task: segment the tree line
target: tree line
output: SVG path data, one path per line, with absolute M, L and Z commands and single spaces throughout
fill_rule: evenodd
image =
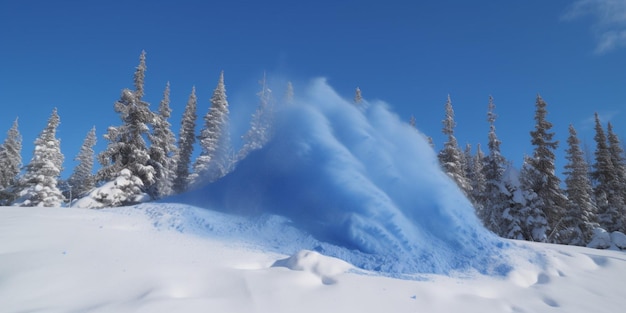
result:
M 553 138 L 552 124 L 547 119 L 547 103 L 537 94 L 535 105 L 535 128 L 529 133 L 533 151 L 532 155 L 526 156 L 519 171 L 502 155 L 495 125 L 496 117 L 494 99 L 489 97 L 487 108 L 487 120 L 489 124 L 488 143 L 488 154 L 484 153 L 479 144 L 474 154 L 469 144 L 462 151 L 454 135 L 454 113 L 449 96 L 445 106 L 445 115 L 442 131 L 448 138 L 438 155 L 441 167 L 456 183 L 474 205 L 477 215 L 488 229 L 505 238 L 586 246 L 592 242 L 595 247 L 608 248 L 611 243 L 610 234 L 621 236 L 626 232 L 626 157 L 621 143 L 610 122 L 604 128 L 596 112 L 595 117 L 595 140 L 596 146 L 593 160 L 587 160 L 574 127 L 570 123 L 566 154 L 567 163 L 564 167 L 564 185 L 556 174 L 555 155 L 559 142 Z
M 21 158 L 22 140 L 16 119 L 0 147 L 0 205 L 31 206 L 60 206 L 67 202 L 82 207 L 94 208 L 118 206 L 147 201 L 183 192 L 193 187 L 219 179 L 232 170 L 236 163 L 252 151 L 260 148 L 270 139 L 274 98 L 263 77 L 257 110 L 252 116 L 249 129 L 242 137 L 244 144 L 236 153 L 230 144 L 229 123 L 229 109 L 223 71 L 219 77 L 200 131 L 196 135 L 197 101 L 195 86 L 191 91 L 181 119 L 178 139 L 172 131 L 169 82 L 165 87 L 157 111 L 151 111 L 149 103 L 144 100 L 144 84 L 146 69 L 146 53 L 142 52 L 134 74 L 133 89 L 124 89 L 113 107 L 120 118 L 120 125 L 109 127 L 103 137 L 107 142 L 106 150 L 96 154 L 93 149 L 97 141 L 95 127 L 88 132 L 76 158 L 78 164 L 67 180 L 60 179 L 64 157 L 56 133 L 60 118 L 55 108 L 45 127 L 35 141 L 32 159 L 23 167 Z M 493 98 L 489 97 L 487 106 L 488 138 L 488 153 L 484 153 L 478 144 L 474 153 L 470 145 L 460 148 L 454 134 L 456 124 L 450 95 L 446 101 L 442 132 L 447 138 L 438 156 L 441 167 L 459 187 L 475 207 L 477 215 L 488 229 L 505 238 L 587 246 L 601 232 L 626 232 L 626 157 L 619 139 L 609 122 L 605 129 L 595 114 L 596 148 L 593 161 L 586 158 L 574 128 L 570 124 L 563 185 L 556 173 L 554 152 L 560 143 L 553 139 L 552 125 L 547 119 L 547 103 L 537 94 L 534 130 L 529 132 L 534 154 L 526 157 L 519 171 L 501 153 L 495 125 L 497 117 Z M 282 102 L 293 102 L 293 86 L 289 82 Z M 359 105 L 364 101 L 360 90 L 356 87 L 354 104 Z M 192 161 L 195 143 L 202 149 L 198 156 Z M 101 164 L 94 175 L 94 158 Z M 410 124 L 415 126 L 415 119 L 411 117 Z
M 82 207 L 94 208 L 118 206 L 147 201 L 183 192 L 196 186 L 219 179 L 230 171 L 237 160 L 242 159 L 253 150 L 260 148 L 269 139 L 271 108 L 271 92 L 263 78 L 259 105 L 251 121 L 250 130 L 243 136 L 244 146 L 235 154 L 230 144 L 229 123 L 229 111 L 223 71 L 211 97 L 209 110 L 204 116 L 200 132 L 196 135 L 197 99 L 193 86 L 183 114 L 178 139 L 173 132 L 169 120 L 171 116 L 169 82 L 165 87 L 162 99 L 156 112 L 150 110 L 150 104 L 143 99 L 146 67 L 146 51 L 140 54 L 139 63 L 134 74 L 134 89 L 123 89 L 119 99 L 114 104 L 114 110 L 120 116 L 121 125 L 109 127 L 103 137 L 107 142 L 107 148 L 96 155 L 93 149 L 97 141 L 95 127 L 88 132 L 76 158 L 78 164 L 67 180 L 60 179 L 64 157 L 60 148 L 60 142 L 55 133 L 61 120 L 55 107 L 46 126 L 35 141 L 32 160 L 23 167 L 21 158 L 22 140 L 16 119 L 0 147 L 0 205 L 27 206 L 60 206 L 67 202 Z M 192 160 L 196 140 L 201 150 L 196 159 Z M 285 101 L 291 101 L 293 89 L 290 83 Z M 98 160 L 100 167 L 94 174 L 94 159 Z

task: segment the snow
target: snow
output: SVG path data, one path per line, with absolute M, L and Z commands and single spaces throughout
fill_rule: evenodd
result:
M 320 79 L 290 106 L 276 111 L 275 135 L 264 147 L 249 154 L 232 173 L 214 183 L 184 195 L 134 206 L 88 210 L 81 207 L 100 207 L 105 201 L 128 201 L 123 189 L 134 184 L 128 169 L 115 181 L 101 186 L 71 208 L 0 207 L 0 312 L 453 312 L 619 312 L 626 304 L 622 286 L 626 278 L 626 254 L 618 249 L 626 245 L 625 235 L 597 230 L 593 240 L 605 250 L 504 240 L 483 229 L 463 193 L 440 169 L 434 152 L 421 134 L 388 111 L 384 103 L 363 101 L 358 107 L 340 97 Z M 103 198 L 103 191 L 114 198 Z
M 611 241 L 618 249 L 622 249 L 622 250 L 626 249 L 626 236 L 623 232 L 615 231 L 611 233 Z
M 344 273 L 353 268 L 350 264 L 342 260 L 322 255 L 314 251 L 302 250 L 297 253 L 285 259 L 278 260 L 271 266 L 276 267 L 285 267 L 292 270 L 303 271 L 308 272 L 321 279 L 322 283 L 328 285 L 337 283 L 336 277 L 343 273 Z
M 602 249 L 606 249 L 610 247 L 611 247 L 611 235 L 605 230 L 601 228 L 595 228 L 593 231 L 592 239 L 591 241 L 587 246 L 591 248 Z
M 298 229 L 308 232 L 317 240 L 344 248 L 327 250 L 308 246 L 299 249 L 313 249 L 327 255 L 341 258 L 362 269 L 375 270 L 398 276 L 419 273 L 448 273 L 472 269 L 484 273 L 504 275 L 510 270 L 506 258 L 508 244 L 483 228 L 470 203 L 452 180 L 440 170 L 436 155 L 423 135 L 388 110 L 385 102 L 364 102 L 358 107 L 341 97 L 322 79 L 314 81 L 292 105 L 276 108 L 273 128 L 274 136 L 262 149 L 254 151 L 238 164 L 233 172 L 216 182 L 193 192 L 163 200 L 248 216 L 277 215 L 284 216 Z
M 113 181 L 108 182 L 92 190 L 84 197 L 73 202 L 72 206 L 79 208 L 100 208 L 114 206 L 118 206 L 125 203 L 145 202 L 149 200 L 149 196 L 146 194 L 139 191 L 135 192 L 136 186 L 140 186 L 144 184 L 139 178 L 133 175 L 129 169 L 122 169 L 119 176 Z
M 505 276 L 489 276 L 470 271 L 451 275 L 423 274 L 407 279 L 392 278 L 357 269 L 342 261 L 311 251 L 296 251 L 289 255 L 268 251 L 236 233 L 240 231 L 254 233 L 241 217 L 221 214 L 191 207 L 162 204 L 147 204 L 142 206 L 97 210 L 70 208 L 44 208 L 0 207 L 0 284 L 1 312 L 274 312 L 552 312 L 620 312 L 626 303 L 623 293 L 623 283 L 626 279 L 626 253 L 619 251 L 523 242 L 509 242 L 518 249 L 509 249 L 512 270 Z M 269 223 L 264 236 L 287 237 L 297 236 Z M 211 227 L 205 227 L 206 217 L 223 216 L 213 220 Z

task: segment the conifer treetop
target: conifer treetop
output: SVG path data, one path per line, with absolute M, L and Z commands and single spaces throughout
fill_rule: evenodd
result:
M 140 55 L 139 64 L 136 68 L 135 74 L 134 75 L 134 79 L 135 95 L 137 98 L 137 100 L 141 100 L 144 95 L 144 91 L 145 71 L 147 70 L 146 63 L 146 53 L 144 49 Z
M 170 117 L 172 111 L 170 107 L 170 82 L 168 81 L 165 88 L 163 93 L 163 97 L 159 105 L 159 113 L 162 117 L 166 119 Z
M 450 95 L 448 93 L 447 100 L 445 106 L 445 119 L 441 122 L 443 123 L 443 127 L 442 131 L 444 135 L 453 136 L 454 134 L 454 128 L 456 127 L 456 123 L 454 120 L 454 111 L 452 106 L 451 99 Z

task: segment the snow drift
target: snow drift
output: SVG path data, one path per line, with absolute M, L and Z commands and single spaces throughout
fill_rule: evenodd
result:
M 474 275 L 451 276 L 422 274 L 414 281 L 370 275 L 355 274 L 350 264 L 310 251 L 301 251 L 291 256 L 264 251 L 266 246 L 242 245 L 228 237 L 211 236 L 195 234 L 205 222 L 210 222 L 214 232 L 241 237 L 229 231 L 240 222 L 255 219 L 181 205 L 149 203 L 138 206 L 89 210 L 73 208 L 0 207 L 0 309 L 2 313 L 45 312 L 133 313 L 256 312 L 288 313 L 353 312 L 465 312 L 469 313 L 516 312 L 622 312 L 626 304 L 623 287 L 626 280 L 626 256 L 623 251 L 589 249 L 581 247 L 519 242 L 523 249 L 509 249 L 510 261 L 515 268 L 505 277 Z M 265 228 L 266 235 L 285 231 L 274 224 Z M 537 264 L 530 251 L 544 256 L 545 263 Z M 285 241 L 298 235 L 290 233 L 281 237 Z M 167 229 L 175 224 L 183 228 Z
M 475 269 L 482 273 L 506 274 L 510 269 L 503 253 L 509 245 L 482 227 L 471 205 L 454 183 L 441 171 L 435 154 L 423 135 L 388 110 L 383 102 L 365 102 L 357 106 L 343 99 L 322 79 L 317 79 L 294 104 L 277 108 L 274 123 L 274 137 L 261 149 L 253 152 L 239 163 L 234 171 L 220 180 L 197 190 L 168 200 L 241 215 L 277 214 L 287 217 L 296 227 L 312 234 L 316 239 L 359 253 L 374 256 L 377 261 L 364 263 L 345 254 L 340 257 L 359 267 L 391 273 L 447 273 L 452 271 Z M 334 251 L 319 251 L 335 257 Z M 322 250 L 324 247 L 300 247 Z M 289 254 L 297 251 L 283 251 Z

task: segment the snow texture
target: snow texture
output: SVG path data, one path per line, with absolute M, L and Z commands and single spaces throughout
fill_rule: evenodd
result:
M 473 313 L 528 312 L 622 312 L 626 304 L 623 287 L 626 279 L 626 255 L 621 251 L 589 249 L 581 247 L 523 242 L 513 242 L 522 249 L 509 249 L 512 269 L 504 278 L 467 274 L 449 276 L 422 274 L 417 279 L 407 280 L 382 277 L 373 273 L 359 273 L 341 261 L 308 251 L 278 254 L 242 244 L 231 237 L 235 231 L 253 233 L 255 224 L 250 219 L 182 205 L 144 204 L 138 207 L 122 207 L 99 210 L 68 208 L 40 208 L 0 207 L 0 278 L 0 311 L 8 313 L 29 312 L 143 312 L 160 313 L 183 312 L 261 312 L 284 313 L 357 312 L 361 313 L 398 312 L 456 312 Z M 265 238 L 298 239 L 298 234 L 276 226 L 280 217 L 266 218 Z M 195 232 L 209 230 L 224 237 L 197 236 Z M 538 260 L 533 254 L 541 254 L 544 260 Z
M 422 135 L 389 111 L 384 103 L 365 101 L 359 108 L 337 95 L 322 79 L 315 80 L 302 97 L 294 100 L 294 105 L 277 108 L 273 137 L 262 149 L 254 151 L 238 164 L 234 171 L 220 180 L 196 190 L 163 201 L 185 203 L 209 209 L 248 216 L 279 215 L 286 217 L 297 228 L 309 233 L 317 240 L 341 247 L 347 252 L 341 258 L 361 268 L 393 274 L 436 273 L 471 270 L 503 276 L 511 270 L 505 259 L 509 244 L 483 228 L 469 202 L 455 184 L 441 170 L 434 152 Z M 325 255 L 336 256 L 339 250 L 327 251 L 321 250 Z M 297 251 L 281 251 L 292 254 Z

